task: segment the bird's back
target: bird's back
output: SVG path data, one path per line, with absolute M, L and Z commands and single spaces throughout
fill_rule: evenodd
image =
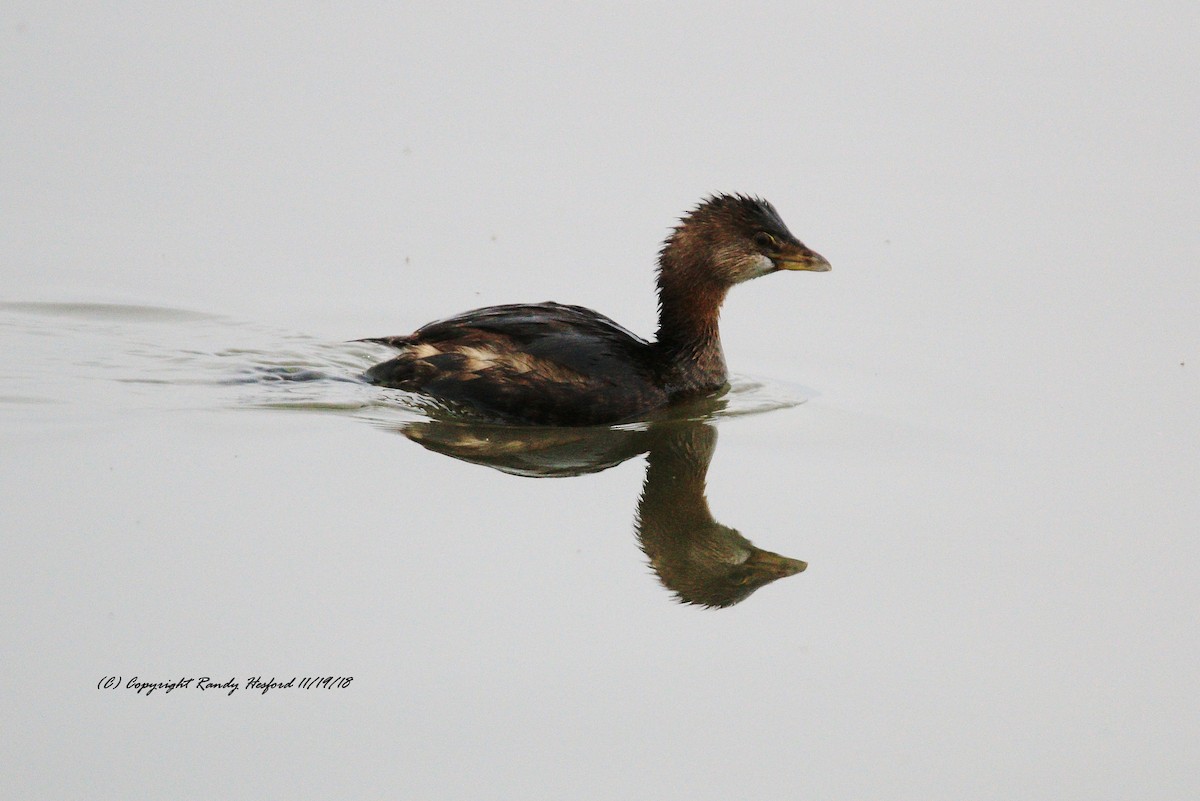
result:
M 656 384 L 652 346 L 605 316 L 585 308 L 554 303 L 489 306 L 425 325 L 411 335 L 373 340 L 400 348 L 399 356 L 371 368 L 366 375 L 374 383 L 427 394 L 446 401 L 467 404 L 483 414 L 511 422 L 560 425 L 586 425 L 612 423 L 636 417 L 667 403 L 666 393 Z

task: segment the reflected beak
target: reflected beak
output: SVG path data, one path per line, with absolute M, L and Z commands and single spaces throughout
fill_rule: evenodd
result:
M 794 575 L 807 569 L 807 563 L 800 560 L 793 559 L 768 551 L 756 549 L 743 565 L 754 567 L 756 572 L 761 575 L 767 575 L 777 578 Z
M 786 252 L 774 260 L 776 267 L 783 270 L 824 272 L 831 269 L 830 263 L 821 255 L 802 246 L 790 252 Z

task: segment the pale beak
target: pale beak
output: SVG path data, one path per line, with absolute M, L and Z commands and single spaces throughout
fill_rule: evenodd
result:
M 831 269 L 830 263 L 821 255 L 806 248 L 802 247 L 781 255 L 774 260 L 775 265 L 781 270 L 825 272 Z
M 807 562 L 783 556 L 776 553 L 755 548 L 752 554 L 743 564 L 754 568 L 756 573 L 763 576 L 770 576 L 774 579 L 793 575 L 804 571 L 807 567 Z

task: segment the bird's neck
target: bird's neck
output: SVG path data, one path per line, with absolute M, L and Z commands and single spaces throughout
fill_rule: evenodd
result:
M 728 377 L 719 332 L 719 313 L 729 287 L 713 281 L 707 265 L 691 263 L 680 259 L 668 251 L 661 258 L 658 279 L 659 305 L 659 323 L 656 346 L 663 354 L 668 373 L 666 381 L 676 395 L 699 394 L 712 391 L 725 385 Z

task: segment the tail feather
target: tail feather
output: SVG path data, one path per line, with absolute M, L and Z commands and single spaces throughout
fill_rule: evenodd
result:
M 353 342 L 365 342 L 379 344 L 401 349 L 411 343 L 412 339 L 411 335 L 400 335 L 396 336 L 392 336 L 376 338 L 366 338 L 351 340 Z

